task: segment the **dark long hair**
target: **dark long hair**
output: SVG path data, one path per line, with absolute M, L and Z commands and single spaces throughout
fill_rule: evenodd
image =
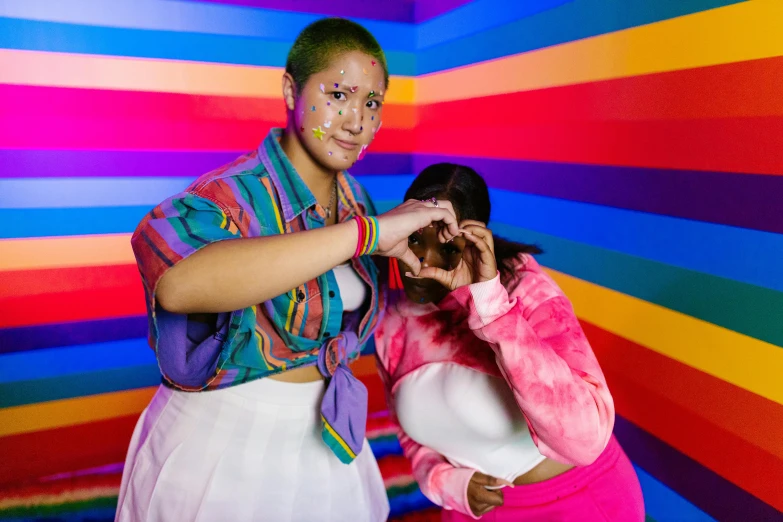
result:
M 406 192 L 405 199 L 425 200 L 433 197 L 451 202 L 459 220 L 474 220 L 489 224 L 491 207 L 488 188 L 486 182 L 476 171 L 469 167 L 450 163 L 439 163 L 427 167 L 417 176 Z M 538 246 L 513 242 L 494 235 L 495 257 L 503 282 L 509 282 L 515 278 L 515 265 L 520 254 L 539 254 L 543 252 Z

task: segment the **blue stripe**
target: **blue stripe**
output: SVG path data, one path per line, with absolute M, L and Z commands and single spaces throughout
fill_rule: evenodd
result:
M 49 209 L 0 209 L 0 222 L 4 225 L 0 230 L 0 239 L 34 237 L 129 233 L 133 231 L 147 212 L 151 210 L 153 206 L 133 206 L 131 207 L 105 207 L 83 208 Z
M 645 511 L 658 522 L 673 522 L 677 521 L 700 522 L 715 522 L 715 519 L 705 513 L 637 466 L 633 466 L 641 484 L 645 505 Z
M 112 0 L 108 9 L 105 0 L 62 0 L 44 4 L 31 0 L 22 2 L 0 2 L 0 17 L 69 24 L 148 30 L 156 30 L 256 37 L 292 43 L 294 38 L 307 25 L 324 17 L 323 15 L 202 3 L 150 0 Z M 386 22 L 352 18 L 371 32 L 383 47 L 399 51 L 415 51 L 415 28 L 410 24 Z
M 543 233 L 688 269 L 706 273 L 776 290 L 783 291 L 783 273 L 780 269 L 780 261 L 783 257 L 783 235 L 760 231 L 644 213 L 589 204 L 491 189 L 493 208 L 493 221 L 501 222 Z
M 196 177 L 177 177 L 113 178 L 22 178 L 0 179 L 0 209 L 66 208 L 83 207 L 144 206 L 153 207 L 165 199 L 184 190 Z
M 493 222 L 489 225 L 495 234 L 517 242 L 537 244 L 545 253 L 536 257 L 543 265 L 593 283 L 682 313 L 767 342 L 783 348 L 783 330 L 777 326 L 777 318 L 783 317 L 783 293 L 772 290 L 644 259 L 500 223 Z
M 362 177 L 358 179 L 362 185 L 370 195 L 378 208 L 378 212 L 381 213 L 385 211 L 380 209 L 379 202 L 383 201 L 388 202 L 394 201 L 393 206 L 397 205 L 403 200 L 405 192 L 412 182 L 415 177 L 414 175 L 402 175 L 378 175 Z
M 759 231 L 589 204 L 531 195 L 490 188 L 493 206 L 493 221 L 658 262 L 783 292 L 783 273 L 779 269 L 780 259 L 783 259 L 783 235 Z M 414 176 L 373 176 L 361 179 L 363 184 L 376 202 L 379 212 L 384 212 L 400 202 Z
M 214 35 L 198 33 L 111 28 L 0 18 L 0 48 L 57 52 L 182 60 L 245 65 L 284 67 L 292 41 L 280 41 L 241 36 Z M 386 55 L 390 74 L 411 76 L 415 74 L 415 54 L 411 52 L 387 51 Z
M 12 383 L 18 381 L 40 379 L 112 369 L 155 364 L 154 353 L 144 338 L 74 346 L 51 348 L 0 355 L 0 383 Z
M 522 2 L 511 2 L 507 0 L 474 0 L 440 16 L 417 25 L 417 49 L 421 50 L 507 24 L 553 8 L 574 0 L 529 0 Z
M 417 75 L 426 74 L 507 56 L 638 26 L 736 3 L 744 0 L 694 0 L 679 2 L 651 2 L 647 0 L 576 0 L 517 21 L 462 38 L 444 43 L 417 52 Z M 469 18 L 457 9 L 452 25 L 459 29 L 449 34 L 461 31 L 467 32 L 471 26 Z M 467 9 L 467 15 L 476 15 Z

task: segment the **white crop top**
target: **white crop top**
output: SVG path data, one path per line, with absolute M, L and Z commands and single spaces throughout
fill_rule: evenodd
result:
M 364 302 L 367 292 L 366 285 L 353 268 L 350 263 L 339 265 L 333 269 L 334 275 L 336 279 L 342 301 L 344 312 L 351 312 L 359 309 Z
M 454 466 L 471 468 L 491 476 L 511 481 L 531 470 L 545 459 L 534 444 L 525 419 L 513 397 L 512 391 L 504 380 L 454 363 L 430 363 L 405 376 L 399 383 L 394 394 L 395 407 L 400 426 L 413 440 L 440 453 Z

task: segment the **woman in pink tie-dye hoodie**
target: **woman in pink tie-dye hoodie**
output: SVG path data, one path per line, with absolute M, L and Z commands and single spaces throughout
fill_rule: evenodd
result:
M 612 435 L 615 407 L 600 367 L 566 296 L 533 258 L 539 248 L 497 239 L 487 227 L 490 211 L 489 193 L 485 181 L 469 167 L 443 163 L 426 168 L 407 191 L 406 199 L 430 200 L 455 211 L 463 235 L 445 243 L 436 227 L 424 228 L 409 237 L 409 246 L 423 265 L 418 278 L 403 265 L 390 265 L 391 288 L 387 312 L 376 332 L 377 354 L 391 412 L 400 427 L 399 439 L 424 495 L 443 508 L 443 521 L 482 519 L 502 521 L 540 520 L 636 522 L 645 519 L 641 491 L 632 465 Z

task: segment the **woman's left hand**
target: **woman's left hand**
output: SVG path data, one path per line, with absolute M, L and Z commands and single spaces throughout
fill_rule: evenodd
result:
M 419 278 L 429 278 L 437 281 L 450 290 L 454 290 L 462 286 L 492 280 L 497 276 L 497 268 L 494 250 L 494 243 L 492 233 L 484 223 L 471 220 L 466 220 L 459 223 L 461 234 L 465 239 L 466 243 L 462 253 L 462 257 L 457 267 L 449 271 L 434 267 L 423 267 L 419 274 Z

